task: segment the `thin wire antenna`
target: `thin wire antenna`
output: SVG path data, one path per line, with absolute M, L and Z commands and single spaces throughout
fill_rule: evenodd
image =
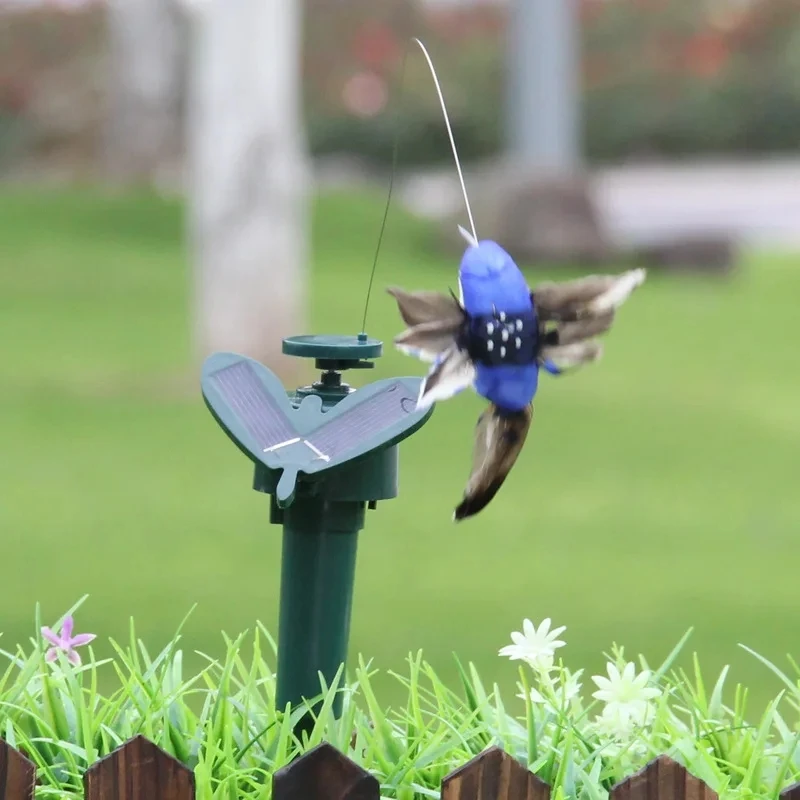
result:
M 367 317 L 370 297 L 377 265 L 390 207 L 396 170 L 398 149 L 399 136 L 396 129 L 393 139 L 393 145 L 392 160 L 389 185 L 386 204 L 379 234 L 369 281 L 361 329 L 362 334 L 365 334 Z M 408 51 L 406 50 L 401 68 L 400 83 L 400 94 L 402 95 Z
M 477 245 L 478 239 L 464 180 L 459 158 L 446 106 L 437 74 L 435 68 L 426 48 L 419 38 L 414 37 L 413 39 L 420 47 L 428 63 L 439 99 L 450 141 L 453 155 L 459 178 L 469 220 L 473 241 Z

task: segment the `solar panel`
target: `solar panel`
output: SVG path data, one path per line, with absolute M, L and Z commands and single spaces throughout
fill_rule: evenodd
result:
M 232 439 L 255 463 L 264 465 L 270 470 L 283 472 L 276 491 L 279 501 L 291 502 L 295 481 L 301 473 L 311 476 L 395 444 L 409 435 L 424 423 L 433 409 L 417 410 L 416 403 L 421 383 L 421 378 L 398 378 L 379 381 L 346 396 L 336 405 L 323 411 L 320 397 L 312 395 L 304 398 L 297 407 L 293 406 L 277 376 L 252 359 L 230 353 L 217 353 L 206 360 L 201 381 L 204 399 L 217 420 Z
M 240 361 L 213 374 L 213 379 L 220 394 L 244 425 L 262 450 L 296 437 L 296 432 L 283 411 L 258 378 L 250 362 Z
M 323 454 L 334 460 L 342 455 L 356 443 L 370 438 L 408 415 L 409 400 L 416 401 L 416 397 L 406 390 L 400 383 L 396 382 L 358 405 L 339 415 L 306 438 Z

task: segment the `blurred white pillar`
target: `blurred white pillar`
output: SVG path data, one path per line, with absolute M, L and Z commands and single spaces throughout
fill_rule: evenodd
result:
M 308 169 L 301 110 L 301 2 L 282 0 L 186 0 L 193 17 L 193 49 L 190 74 L 189 136 L 190 216 L 194 260 L 196 340 L 201 356 L 216 350 L 232 350 L 258 359 L 281 372 L 288 363 L 280 354 L 282 337 L 306 331 L 306 274 L 308 227 L 306 200 Z
M 508 35 L 509 83 L 507 119 L 509 154 L 516 164 L 552 172 L 572 172 L 581 165 L 580 81 L 580 35 L 579 0 L 510 0 Z

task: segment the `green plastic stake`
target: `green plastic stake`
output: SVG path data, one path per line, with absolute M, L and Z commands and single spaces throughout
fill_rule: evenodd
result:
M 398 495 L 399 443 L 421 427 L 433 411 L 415 409 L 422 378 L 410 377 L 382 379 L 356 391 L 342 380 L 343 370 L 371 368 L 382 353 L 382 343 L 361 334 L 357 336 L 300 336 L 283 339 L 283 353 L 296 357 L 313 358 L 322 375 L 317 382 L 287 393 L 276 375 L 255 360 L 233 353 L 214 353 L 203 365 L 201 387 L 205 403 L 221 427 L 255 466 L 253 489 L 270 495 L 270 522 L 283 525 L 283 539 L 278 648 L 277 705 L 280 710 L 320 694 L 320 672 L 329 686 L 347 657 L 357 549 L 358 533 L 364 527 L 366 510 Z M 341 696 L 334 702 L 334 714 L 341 714 Z

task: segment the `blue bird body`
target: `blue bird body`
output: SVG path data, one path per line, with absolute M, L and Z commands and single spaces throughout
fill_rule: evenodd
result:
M 475 362 L 476 375 L 473 387 L 477 393 L 503 410 L 514 412 L 524 409 L 532 402 L 538 387 L 539 366 L 535 353 L 538 337 L 538 320 L 527 282 L 512 258 L 500 245 L 490 240 L 484 240 L 466 249 L 459 268 L 459 282 L 462 304 L 471 321 L 497 331 L 506 319 L 523 319 L 525 323 L 519 332 L 511 325 L 508 346 L 501 349 L 512 359 L 515 354 L 515 346 L 524 341 L 529 358 L 517 359 L 516 363 L 502 363 L 504 359 L 498 358 L 500 342 L 496 342 L 495 363 Z
M 523 275 L 511 257 L 500 245 L 490 240 L 483 240 L 476 246 L 469 246 L 462 257 L 459 269 L 459 279 L 465 310 L 472 316 L 490 315 L 496 310 L 512 314 L 533 311 L 533 306 L 528 285 Z

